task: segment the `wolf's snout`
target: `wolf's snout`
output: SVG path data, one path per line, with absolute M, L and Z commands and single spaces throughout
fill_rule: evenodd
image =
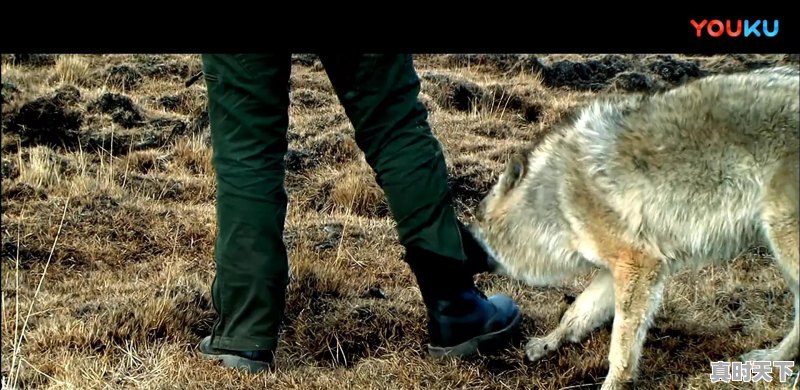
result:
M 478 224 L 472 222 L 462 226 L 462 236 L 465 240 L 464 244 L 464 248 L 469 259 L 474 262 L 478 272 L 484 272 L 495 273 L 500 267 L 500 263 L 493 257 L 492 252 L 487 246 L 484 241 L 482 232 Z

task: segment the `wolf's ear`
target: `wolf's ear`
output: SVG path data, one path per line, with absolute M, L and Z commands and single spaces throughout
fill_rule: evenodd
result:
M 503 192 L 507 192 L 517 186 L 524 176 L 526 172 L 526 159 L 525 155 L 519 154 L 514 154 L 507 163 L 502 186 Z

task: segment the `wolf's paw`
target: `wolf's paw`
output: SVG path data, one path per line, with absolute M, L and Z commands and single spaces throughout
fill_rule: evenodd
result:
M 620 381 L 616 381 L 611 379 L 606 379 L 603 383 L 600 390 L 626 390 L 634 388 L 631 382 Z
M 558 348 L 558 345 L 552 338 L 545 337 L 541 338 L 530 338 L 525 346 L 526 355 L 530 362 L 534 362 L 554 351 Z

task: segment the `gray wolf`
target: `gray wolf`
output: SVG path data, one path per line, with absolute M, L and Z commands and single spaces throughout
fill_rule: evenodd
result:
M 491 256 L 495 265 L 494 272 L 521 280 L 533 286 L 551 286 L 583 270 L 598 269 L 591 282 L 564 314 L 558 327 L 544 337 L 529 339 L 525 348 L 527 357 L 534 361 L 558 349 L 564 342 L 579 342 L 600 325 L 613 321 L 604 390 L 635 382 L 645 338 L 661 299 L 666 279 L 677 271 L 731 260 L 754 244 L 769 247 L 794 296 L 794 323 L 782 341 L 771 348 L 751 351 L 739 358 L 743 360 L 791 360 L 797 356 L 800 345 L 800 230 L 798 226 L 800 194 L 800 110 L 798 101 L 800 74 L 797 70 L 777 67 L 742 73 L 707 76 L 666 91 L 601 98 L 583 107 L 573 119 L 561 124 L 508 161 L 504 171 L 478 207 L 469 228 Z

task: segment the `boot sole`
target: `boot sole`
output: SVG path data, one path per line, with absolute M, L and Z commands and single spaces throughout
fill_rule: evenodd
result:
M 273 365 L 266 363 L 252 360 L 239 356 L 228 354 L 217 354 L 205 353 L 201 351 L 198 355 L 207 360 L 221 361 L 225 367 L 243 370 L 255 374 L 266 371 L 270 371 L 273 369 Z
M 502 329 L 494 332 L 478 336 L 457 345 L 448 347 L 439 347 L 428 344 L 428 351 L 430 356 L 436 358 L 459 357 L 464 357 L 474 355 L 480 351 L 484 351 L 498 347 L 501 342 L 509 340 L 511 335 L 518 329 L 521 323 L 522 317 L 521 313 L 519 313 L 509 325 Z

